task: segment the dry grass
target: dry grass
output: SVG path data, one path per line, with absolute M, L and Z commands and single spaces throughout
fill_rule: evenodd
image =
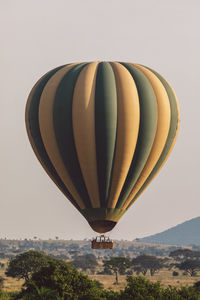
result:
M 166 286 L 170 285 L 178 287 L 183 286 L 189 285 L 193 285 L 195 282 L 200 280 L 200 275 L 194 277 L 182 275 L 182 272 L 178 270 L 176 271 L 179 272 L 179 276 L 172 276 L 172 270 L 170 271 L 166 269 L 162 269 L 152 277 L 149 275 L 148 275 L 145 277 L 154 282 L 156 281 L 160 281 L 162 285 L 166 287 Z
M 113 275 L 89 275 L 90 279 L 95 279 L 102 283 L 105 289 L 118 291 L 124 288 L 126 284 L 126 276 L 123 275 L 119 276 L 119 285 L 116 285 L 114 284 L 115 280 L 115 276 Z
M 5 282 L 4 283 L 4 288 L 2 288 L 6 291 L 20 291 L 23 283 L 25 282 L 22 280 L 18 280 L 10 278 L 6 278 Z
M 0 276 L 1 276 L 5 279 L 4 284 L 4 290 L 9 291 L 18 291 L 20 290 L 22 285 L 24 282 L 24 280 L 19 280 L 9 277 L 8 278 L 5 274 L 5 270 L 8 262 L 8 260 L 5 260 L 1 259 L 1 263 L 4 263 L 5 265 L 5 267 L 4 268 L 0 268 Z
M 199 275 L 195 277 L 185 276 L 181 274 L 181 272 L 178 273 L 181 275 L 174 277 L 176 276 L 172 276 L 172 271 L 166 270 L 168 269 L 163 269 L 157 273 L 153 276 L 150 276 L 149 274 L 145 276 L 146 278 L 153 282 L 160 281 L 162 286 L 166 287 L 170 285 L 177 287 L 193 285 L 196 281 L 200 281 L 200 275 Z M 90 279 L 95 279 L 99 281 L 103 284 L 105 289 L 112 289 L 118 291 L 124 288 L 126 284 L 126 276 L 124 275 L 119 276 L 119 285 L 114 284 L 115 280 L 115 276 L 113 275 L 89 275 Z

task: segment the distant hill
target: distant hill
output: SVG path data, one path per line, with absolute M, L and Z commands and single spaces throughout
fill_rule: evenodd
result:
M 200 245 L 200 217 L 197 217 L 192 219 L 178 225 L 162 232 L 160 233 L 139 239 L 140 242 L 149 243 L 161 244 L 176 245 L 183 246 L 196 245 Z

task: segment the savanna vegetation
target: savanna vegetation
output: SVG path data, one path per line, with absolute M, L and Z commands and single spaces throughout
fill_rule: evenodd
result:
M 44 252 L 32 250 L 18 254 L 8 260 L 1 259 L 0 266 L 0 300 L 60 300 L 119 300 L 157 300 L 170 300 L 182 299 L 193 300 L 200 299 L 200 261 L 197 251 L 185 249 L 177 249 L 171 251 L 167 257 L 157 257 L 152 255 L 142 254 L 133 258 L 121 256 L 109 257 L 101 259 L 93 254 L 80 255 L 79 251 L 72 252 L 71 259 L 65 260 L 45 254 Z M 159 281 L 159 274 L 169 274 L 173 280 L 167 284 L 163 280 Z M 10 280 L 19 283 L 18 288 L 9 289 L 6 283 Z M 183 283 L 182 278 L 185 278 L 185 286 Z M 106 285 L 110 281 L 110 286 Z M 177 282 L 181 283 L 177 286 Z

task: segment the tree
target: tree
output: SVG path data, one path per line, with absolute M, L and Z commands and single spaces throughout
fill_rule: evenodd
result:
M 15 278 L 29 280 L 31 276 L 34 272 L 37 272 L 42 266 L 46 266 L 54 259 L 45 254 L 46 253 L 31 250 L 29 251 L 18 255 L 14 258 L 10 259 L 7 269 L 5 273 L 7 276 Z
M 160 270 L 164 265 L 163 260 L 158 258 L 154 256 L 146 255 L 140 255 L 132 260 L 132 263 L 134 271 L 138 274 L 141 272 L 144 276 L 145 276 L 148 270 L 149 270 L 152 277 L 154 275 L 156 271 Z
M 5 263 L 1 263 L 0 261 L 0 268 L 4 268 L 5 267 Z
M 93 272 L 98 265 L 98 263 L 95 256 L 92 254 L 85 254 L 87 255 L 77 256 L 76 256 L 72 262 L 72 265 L 76 268 L 80 268 L 81 270 L 85 272 L 88 268 L 89 269 Z
M 119 272 L 121 275 L 122 273 L 124 274 L 127 268 L 129 268 L 131 265 L 131 263 L 129 259 L 124 257 L 113 257 L 109 260 L 103 261 L 105 270 L 106 268 L 112 270 L 114 272 L 115 276 L 115 284 L 119 285 L 118 284 L 118 276 Z
M 43 267 L 38 271 L 32 274 L 31 281 L 26 281 L 24 287 L 18 299 L 29 299 L 28 296 L 31 295 L 38 295 L 43 293 L 51 295 L 49 290 L 56 292 L 55 295 L 58 295 L 58 299 L 67 300 L 105 300 L 108 298 L 104 297 L 105 291 L 97 287 L 97 282 L 91 280 L 84 274 L 79 272 L 74 268 L 65 262 L 61 260 L 53 260 L 48 265 Z M 37 299 L 44 299 L 38 297 Z M 52 299 L 50 298 L 43 298 L 46 299 Z
M 186 272 L 191 276 L 195 276 L 197 271 L 199 271 L 200 269 L 200 260 L 190 259 L 188 259 L 183 262 L 179 264 L 175 264 L 177 265 L 175 266 L 181 270 L 184 270 Z
M 175 250 L 171 252 L 170 251 L 169 257 L 171 257 L 175 259 L 176 260 L 183 260 L 191 258 L 196 258 L 200 257 L 200 251 L 193 251 L 189 249 L 184 249 L 180 248 L 180 249 Z

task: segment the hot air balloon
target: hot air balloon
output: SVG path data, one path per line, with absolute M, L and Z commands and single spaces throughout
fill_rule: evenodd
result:
M 95 232 L 104 233 L 112 230 L 122 216 L 131 206 L 149 184 L 161 168 L 167 159 L 175 143 L 179 126 L 179 108 L 176 96 L 171 86 L 160 74 L 149 68 L 138 64 L 117 62 L 86 62 L 82 63 L 74 63 L 58 67 L 45 74 L 34 86 L 29 96 L 26 107 L 26 126 L 30 142 L 37 157 L 47 173 L 66 197 L 86 219 Z

